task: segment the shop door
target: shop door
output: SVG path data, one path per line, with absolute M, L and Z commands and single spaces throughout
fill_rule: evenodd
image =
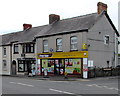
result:
M 54 68 L 55 72 L 53 72 L 57 75 L 64 75 L 65 68 L 64 59 L 55 59 L 55 64 Z

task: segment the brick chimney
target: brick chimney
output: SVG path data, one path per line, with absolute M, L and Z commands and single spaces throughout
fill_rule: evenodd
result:
M 32 25 L 30 24 L 23 24 L 23 30 L 24 30 L 32 28 Z
M 49 24 L 54 23 L 52 22 L 59 21 L 60 20 L 60 16 L 55 14 L 50 14 L 49 17 Z
M 106 11 L 107 13 L 107 6 L 108 8 L 107 4 L 101 3 L 103 2 L 98 2 L 97 7 L 98 5 L 98 9 L 97 10 L 99 15 L 102 11 Z

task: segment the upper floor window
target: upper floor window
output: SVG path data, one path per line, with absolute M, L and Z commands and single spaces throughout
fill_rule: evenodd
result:
M 18 53 L 19 52 L 18 48 L 18 44 L 15 44 L 14 47 L 14 53 Z
M 109 39 L 109 35 L 106 35 L 104 38 L 104 44 L 109 45 L 109 41 L 110 43 Z
M 6 48 L 3 48 L 3 54 L 5 57 L 6 53 Z
M 70 44 L 70 49 L 73 50 L 77 50 L 77 37 L 75 36 L 73 37 L 71 37 Z
M 43 52 L 48 52 L 48 40 L 43 40 Z
M 56 40 L 56 44 L 58 45 L 56 45 L 57 51 L 62 51 L 62 40 L 63 39 L 59 38 Z
M 34 53 L 34 48 L 35 50 L 34 45 L 35 44 L 26 43 L 28 44 L 23 44 L 23 53 Z

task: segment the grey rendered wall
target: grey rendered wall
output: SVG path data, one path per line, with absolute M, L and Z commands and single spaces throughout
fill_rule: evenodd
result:
M 107 61 L 109 61 L 109 66 L 115 66 L 114 58 L 115 46 L 115 33 L 107 19 L 106 16 L 103 15 L 102 18 L 99 19 L 95 24 L 89 31 L 87 35 L 87 41 L 88 45 L 91 45 L 88 47 L 89 53 L 89 60 L 93 60 L 94 64 L 94 66 L 101 67 L 107 67 Z M 109 45 L 105 45 L 104 42 L 104 37 L 105 35 L 109 35 L 110 37 L 110 43 Z
M 120 2 L 119 0 L 118 7 L 118 31 L 120 35 Z M 119 43 L 118 50 L 119 55 L 120 53 L 120 45 Z M 120 42 L 120 37 L 118 39 Z
M 2 46 L 0 46 L 0 76 L 2 73 Z M 2 45 L 2 35 L 0 35 L 0 45 Z
M 43 53 L 43 40 L 47 39 L 48 41 L 49 51 L 50 53 L 50 48 L 52 48 L 55 53 L 56 51 L 56 39 L 58 38 L 62 38 L 62 44 L 63 52 L 69 52 L 70 50 L 70 37 L 73 36 L 77 36 L 78 38 L 78 51 L 81 51 L 82 50 L 82 46 L 83 40 L 84 40 L 85 42 L 86 38 L 85 40 L 83 38 L 83 35 L 84 37 L 86 32 L 78 32 L 80 33 L 75 33 L 60 35 L 54 36 L 43 38 L 37 38 L 36 43 L 36 48 L 37 46 L 36 50 L 37 48 L 37 53 Z

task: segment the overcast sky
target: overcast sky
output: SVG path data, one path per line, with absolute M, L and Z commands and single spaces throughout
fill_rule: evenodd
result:
M 25 23 L 32 24 L 33 27 L 40 26 L 48 24 L 49 20 L 48 16 L 50 15 L 48 14 L 56 14 L 60 15 L 61 19 L 64 19 L 74 17 L 91 13 L 97 12 L 97 2 L 101 1 L 102 2 L 106 3 L 108 6 L 108 13 L 113 22 L 117 29 L 118 29 L 118 3 L 120 0 L 1 0 L 0 3 L 0 34 L 4 34 L 8 33 L 15 32 L 23 30 L 23 24 Z

